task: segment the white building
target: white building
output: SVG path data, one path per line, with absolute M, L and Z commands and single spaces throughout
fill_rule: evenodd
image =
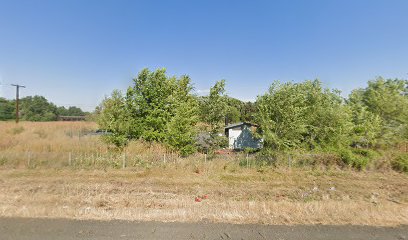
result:
M 225 134 L 229 141 L 229 147 L 230 149 L 239 150 L 244 150 L 242 149 L 249 148 L 258 149 L 262 147 L 262 139 L 258 139 L 253 136 L 253 131 L 251 131 L 255 128 L 256 130 L 257 125 L 245 122 L 240 122 L 238 123 L 230 124 L 225 127 Z

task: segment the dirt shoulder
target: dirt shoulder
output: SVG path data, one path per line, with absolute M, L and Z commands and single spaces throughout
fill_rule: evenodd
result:
M 350 224 L 354 225 L 393 226 L 408 224 L 408 178 L 405 174 L 343 171 L 290 171 L 277 169 L 262 172 L 239 170 L 231 170 L 213 171 L 209 165 L 198 174 L 190 169 L 171 168 L 167 167 L 138 171 L 130 171 L 52 170 L 0 170 L 0 217 L 62 218 L 81 219 L 178 222 L 197 222 L 204 221 L 218 223 L 280 225 L 312 224 L 339 225 Z M 197 203 L 196 198 L 205 196 L 209 197 Z
M 310 226 L 276 226 L 254 225 L 215 224 L 205 223 L 172 223 L 150 222 L 108 221 L 52 219 L 0 218 L 0 225 L 1 239 L 6 240 L 13 239 L 28 240 L 36 240 L 59 239 L 63 240 L 74 239 L 85 239 L 89 240 L 94 239 L 104 240 L 117 239 L 283 239 L 287 240 L 294 239 L 314 240 L 327 239 L 333 240 L 354 239 L 365 239 L 377 240 L 375 239 L 399 240 L 408 238 L 408 226 L 390 227 L 348 226 L 324 226 L 320 225 Z

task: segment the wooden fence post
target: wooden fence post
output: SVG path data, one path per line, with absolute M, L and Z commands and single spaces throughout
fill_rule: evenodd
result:
M 249 168 L 249 156 L 247 152 L 246 156 L 247 168 Z
M 68 163 L 70 167 L 72 164 L 72 154 L 70 151 L 68 154 Z
M 28 168 L 30 168 L 31 162 L 31 153 L 29 150 L 28 155 L 27 164 Z
M 126 154 L 124 151 L 122 165 L 122 169 L 125 169 L 126 167 Z
M 288 155 L 288 165 L 290 169 L 291 167 L 291 157 L 292 156 Z

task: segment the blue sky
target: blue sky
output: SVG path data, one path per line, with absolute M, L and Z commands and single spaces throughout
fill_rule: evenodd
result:
M 319 78 L 326 87 L 341 89 L 346 96 L 352 88 L 365 87 L 367 81 L 381 75 L 388 78 L 408 78 L 408 0 L 391 0 L 387 1 L 365 0 L 252 1 L 135 1 L 91 1 L 47 1 L 43 0 L 9 1 L 0 0 L 0 83 L 0 97 L 14 98 L 14 89 L 6 84 L 15 83 L 25 84 L 27 88 L 22 90 L 21 95 L 42 95 L 58 105 L 76 105 L 90 111 L 108 94 L 115 88 L 125 89 L 132 84 L 132 79 L 143 68 L 155 69 L 164 66 L 170 75 L 188 74 L 192 79 L 197 92 L 204 93 L 218 80 L 227 79 L 227 91 L 229 95 L 244 100 L 255 100 L 256 96 L 265 92 L 274 80 L 297 81 Z

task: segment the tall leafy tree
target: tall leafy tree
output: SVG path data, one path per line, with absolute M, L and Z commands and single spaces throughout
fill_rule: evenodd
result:
M 127 107 L 133 119 L 135 119 L 136 128 L 134 132 L 139 133 L 141 138 L 147 141 L 157 141 L 162 142 L 166 136 L 167 123 L 170 121 L 173 104 L 172 94 L 176 87 L 176 80 L 174 77 L 168 78 L 165 73 L 165 69 L 159 69 L 153 72 L 152 72 L 144 68 L 134 80 L 134 87 L 128 89 L 126 100 L 127 102 Z
M 57 107 L 52 103 L 48 102 L 48 101 L 45 97 L 41 96 L 30 96 L 23 98 L 20 100 L 21 104 L 21 112 L 20 110 L 21 118 L 22 120 L 31 121 L 55 121 L 57 118 Z
M 118 90 L 114 90 L 110 97 L 105 98 L 98 108 L 99 114 L 97 120 L 98 125 L 104 130 L 108 131 L 110 133 L 104 136 L 105 141 L 114 144 L 118 149 L 122 149 L 126 146 L 131 135 L 131 128 L 133 127 L 131 124 L 130 117 L 125 107 L 126 105 L 125 100 L 122 93 Z
M 257 99 L 258 113 L 256 117 L 256 121 L 260 126 L 259 130 L 261 130 L 265 148 L 270 148 L 274 150 L 282 150 L 297 146 L 300 144 L 304 134 L 307 133 L 307 120 L 305 116 L 307 111 L 306 100 L 305 96 L 302 90 L 302 85 L 289 83 L 283 84 L 279 82 L 275 81 L 270 87 L 268 92 Z
M 241 110 L 243 106 L 243 102 L 238 99 L 233 98 L 228 96 L 225 96 L 225 100 L 227 105 L 226 112 L 226 116 L 225 116 L 228 123 L 233 123 L 237 122 L 242 121 Z
M 187 76 L 183 76 L 178 79 L 175 77 L 168 77 L 164 69 L 159 69 L 152 72 L 144 68 L 134 80 L 135 85 L 127 90 L 126 96 L 122 96 L 121 92 L 115 91 L 110 98 L 106 99 L 98 109 L 100 112 L 99 122 L 100 126 L 112 132 L 106 139 L 118 146 L 122 146 L 126 145 L 127 141 L 133 139 L 142 139 L 149 142 L 154 141 L 164 143 L 172 149 L 178 151 L 183 155 L 187 155 L 196 151 L 194 141 L 196 133 L 194 127 L 198 120 L 197 103 L 196 99 L 191 93 L 192 88 L 191 79 Z
M 57 115 L 62 116 L 85 116 L 86 114 L 78 107 L 74 106 L 70 106 L 68 109 L 63 106 L 57 108 Z
M 195 126 L 198 121 L 198 103 L 195 97 L 191 95 L 191 91 L 193 88 L 191 84 L 191 79 L 187 76 L 183 76 L 178 80 L 176 82 L 176 87 L 172 94 L 173 103 L 171 120 L 167 123 L 166 142 L 171 148 L 179 151 L 183 155 L 187 155 L 196 152 L 195 140 L 196 134 Z
M 319 80 L 313 81 L 306 81 L 302 83 L 286 83 L 274 82 L 271 86 L 269 90 L 265 95 L 258 97 L 257 104 L 258 110 L 256 116 L 256 120 L 260 127 L 264 140 L 264 146 L 276 150 L 282 150 L 303 147 L 310 149 L 334 145 L 338 146 L 347 144 L 348 137 L 351 129 L 351 125 L 349 112 L 338 92 L 322 88 Z
M 383 124 L 383 121 L 380 116 L 370 111 L 363 101 L 364 96 L 363 95 L 364 91 L 361 89 L 353 90 L 349 97 L 348 101 L 348 105 L 350 108 L 352 113 L 353 129 L 353 137 L 352 144 L 355 146 L 360 146 L 367 147 L 375 145 L 377 143 L 377 139 L 380 137 Z
M 225 118 L 227 110 L 227 105 L 225 97 L 225 79 L 217 82 L 210 90 L 210 93 L 205 103 L 205 120 L 210 126 L 210 130 L 213 135 L 215 135 L 221 131 L 225 123 Z
M 251 102 L 243 102 L 243 103 L 240 110 L 241 116 L 241 121 L 248 122 L 253 122 L 256 114 L 257 110 L 255 103 Z
M 15 117 L 15 108 L 14 106 L 15 102 L 13 101 L 8 101 L 8 100 L 4 98 L 0 98 L 0 120 L 7 120 L 14 119 Z
M 378 142 L 386 144 L 390 144 L 400 140 L 408 138 L 408 81 L 397 79 L 386 79 L 379 77 L 376 79 L 368 82 L 368 86 L 364 89 L 359 89 L 355 90 L 350 94 L 348 103 L 352 107 L 353 111 L 356 136 L 362 138 L 366 141 L 368 145 Z

